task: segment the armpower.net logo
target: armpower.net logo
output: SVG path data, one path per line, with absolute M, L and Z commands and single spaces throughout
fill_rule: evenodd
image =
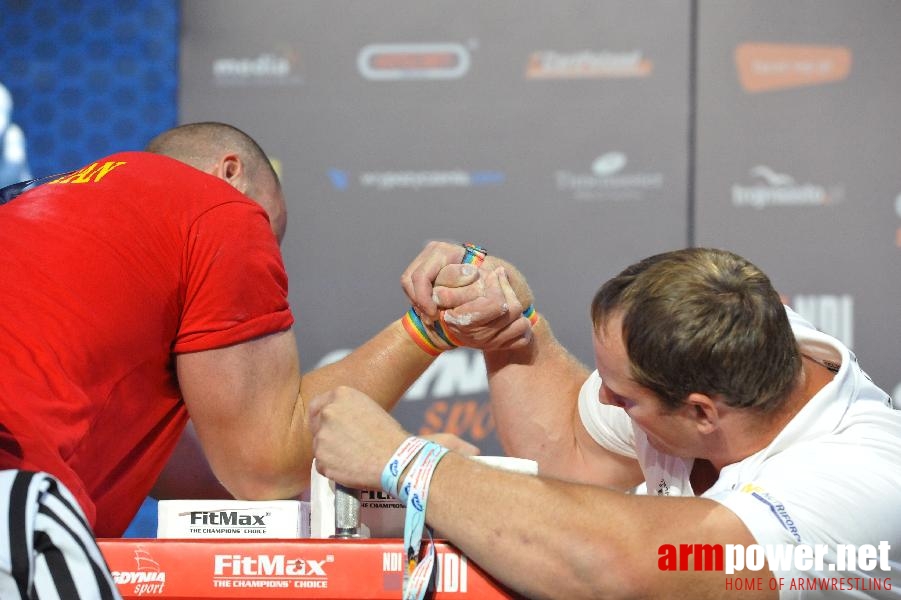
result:
M 773 91 L 831 83 L 846 79 L 851 71 L 852 55 L 850 50 L 843 46 L 749 43 L 738 45 L 735 51 L 735 60 L 740 82 L 745 91 L 753 93 Z

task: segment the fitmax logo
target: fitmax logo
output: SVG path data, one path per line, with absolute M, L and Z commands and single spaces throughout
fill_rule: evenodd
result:
M 237 511 L 193 511 L 189 513 L 191 525 L 227 525 L 260 526 L 265 527 L 264 515 L 239 515 Z
M 284 555 L 263 555 L 249 556 L 236 554 L 232 555 L 217 555 L 214 560 L 214 575 L 219 576 L 313 576 L 326 577 L 327 575 L 324 569 L 325 564 L 334 560 L 333 556 L 329 555 L 324 560 L 313 560 L 298 558 L 288 558 Z

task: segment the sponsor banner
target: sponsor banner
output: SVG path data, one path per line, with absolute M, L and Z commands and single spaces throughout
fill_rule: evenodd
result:
M 899 296 L 901 239 L 900 188 L 889 157 L 898 155 L 898 131 L 883 118 L 897 106 L 901 88 L 882 60 L 897 46 L 891 25 L 901 14 L 900 3 L 892 3 L 891 19 L 884 10 L 862 11 L 847 3 L 831 0 L 816 3 L 817 19 L 810 19 L 812 3 L 748 3 L 741 8 L 708 2 L 698 9 L 696 124 L 692 202 L 692 245 L 723 247 L 747 257 L 765 270 L 778 289 L 800 298 L 787 302 L 816 326 L 854 348 L 864 369 L 882 389 L 889 390 L 897 382 L 901 313 L 891 299 Z M 866 22 L 866 29 L 852 30 L 840 26 L 851 18 Z
M 397 276 L 429 239 L 485 241 L 491 250 L 528 270 L 533 289 L 545 300 L 557 336 L 582 360 L 591 361 L 590 337 L 582 309 L 602 277 L 639 256 L 685 243 L 685 127 L 680 115 L 688 114 L 688 12 L 669 5 L 615 9 L 601 1 L 562 30 L 543 27 L 513 35 L 490 24 L 515 21 L 518 11 L 502 5 L 458 5 L 448 27 L 434 28 L 436 8 L 403 3 L 404 23 L 379 7 L 349 3 L 301 3 L 276 0 L 262 13 L 246 3 L 219 4 L 208 0 L 185 4 L 179 115 L 186 120 L 224 119 L 255 135 L 265 150 L 283 159 L 290 228 L 282 248 L 298 325 L 298 344 L 305 369 L 326 354 L 361 342 L 363 312 L 380 327 L 399 307 Z M 462 351 L 442 355 L 439 367 L 413 388 L 391 413 L 413 434 L 450 430 L 479 446 L 483 453 L 501 453 L 488 403 L 485 377 L 474 374 L 479 353 Z M 628 155 L 622 171 L 594 174 L 591 162 L 610 151 Z M 289 73 L 302 79 L 301 94 L 274 94 L 277 78 Z M 615 85 L 621 91 L 592 99 L 585 96 L 582 85 Z M 551 6 L 538 9 L 533 23 L 551 22 L 566 12 Z M 557 170 L 599 181 L 564 181 L 562 192 L 555 188 Z M 632 231 L 638 221 L 644 234 L 621 239 L 605 232 Z M 562 256 L 572 259 L 565 270 L 555 266 Z M 474 376 L 463 379 L 457 366 L 469 368 Z M 668 36 L 647 34 L 665 24 Z M 335 319 L 338 314 L 357 314 L 357 319 Z M 214 65 L 222 79 L 210 77 Z
M 361 188 L 369 188 L 382 192 L 394 192 L 402 190 L 420 191 L 426 189 L 471 188 L 487 186 L 498 186 L 505 182 L 504 172 L 493 170 L 408 170 L 386 171 L 362 171 L 355 178 L 351 172 L 343 169 L 332 168 L 328 170 L 329 181 L 336 190 L 343 191 L 351 189 L 355 185 Z
M 288 47 L 251 55 L 222 56 L 214 58 L 211 65 L 211 73 L 214 85 L 218 87 L 250 87 L 299 86 L 305 82 L 301 74 L 299 54 L 296 49 Z
M 404 559 L 401 539 L 387 540 L 274 540 L 266 541 L 240 540 L 147 540 L 100 539 L 99 544 L 123 598 L 163 598 L 180 600 L 214 598 L 282 598 L 351 599 L 360 598 L 396 600 L 401 590 Z M 452 546 L 442 541 L 436 541 L 436 578 L 431 587 L 434 599 L 489 599 L 514 597 Z
M 797 294 L 790 296 L 782 296 L 783 303 L 789 305 L 796 312 L 811 323 L 819 330 L 836 338 L 850 348 L 854 349 L 854 297 L 850 294 Z
M 842 202 L 845 196 L 844 186 L 838 185 L 827 185 L 809 182 L 799 182 L 791 175 L 779 172 L 766 165 L 759 164 L 751 168 L 749 174 L 752 184 L 733 184 L 731 190 L 731 198 L 733 206 L 760 209 L 775 207 L 807 207 L 830 206 Z
M 389 44 L 373 44 L 363 47 L 358 54 L 357 63 L 359 72 L 365 79 L 373 81 L 422 80 L 445 80 L 462 78 L 469 70 L 471 62 L 470 51 L 464 46 L 457 43 L 418 43 L 412 44 L 393 43 Z
M 653 69 L 653 62 L 645 57 L 642 51 L 637 49 L 623 52 L 585 50 L 574 52 L 563 52 L 550 50 L 536 51 L 529 56 L 524 77 L 528 80 L 592 79 L 611 78 L 640 78 L 649 76 Z
M 735 51 L 735 60 L 740 82 L 746 92 L 765 92 L 837 82 L 846 79 L 850 72 L 852 60 L 851 50 L 843 46 L 831 46 L 759 43 L 746 43 L 738 46 Z
M 310 527 L 310 503 L 294 500 L 253 501 L 200 499 L 196 500 L 159 500 L 158 505 L 158 538 L 292 538 L 309 537 Z
M 629 158 L 623 151 L 609 151 L 595 158 L 590 167 L 590 171 L 575 172 L 559 168 L 555 173 L 555 181 L 558 191 L 563 192 L 580 201 L 606 201 L 610 202 L 639 201 L 646 199 L 651 194 L 660 192 L 664 186 L 664 174 L 658 171 L 627 169 Z

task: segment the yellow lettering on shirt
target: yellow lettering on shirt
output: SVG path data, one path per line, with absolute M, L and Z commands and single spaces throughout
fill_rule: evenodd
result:
M 114 169 L 127 163 L 120 161 L 108 161 L 101 164 L 93 163 L 76 172 L 49 182 L 51 184 L 80 183 L 97 183 L 110 172 Z

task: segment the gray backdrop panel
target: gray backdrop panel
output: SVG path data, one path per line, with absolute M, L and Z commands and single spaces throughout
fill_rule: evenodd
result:
M 696 185 L 697 245 L 725 246 L 750 258 L 769 273 L 786 300 L 817 326 L 851 344 L 868 373 L 885 389 L 898 395 L 898 357 L 901 352 L 901 306 L 897 301 L 901 285 L 896 199 L 901 191 L 898 156 L 901 151 L 901 124 L 894 116 L 901 99 L 901 74 L 896 59 L 901 50 L 896 24 L 901 21 L 901 4 L 894 2 L 851 3 L 837 0 L 782 2 L 702 2 L 699 9 L 697 178 Z M 753 68 L 758 79 L 774 81 L 780 74 L 796 79 L 799 85 L 748 92 L 742 81 L 735 51 L 742 45 L 770 46 L 775 52 L 757 51 Z
M 887 117 L 901 95 L 898 70 L 892 66 L 900 43 L 891 26 L 901 17 L 901 5 L 890 2 L 536 2 L 324 2 L 195 0 L 183 3 L 180 121 L 225 120 L 252 133 L 280 165 L 290 209 L 289 234 L 283 246 L 305 369 L 353 348 L 407 308 L 398 284 L 400 272 L 428 239 L 472 240 L 515 262 L 528 277 L 542 311 L 559 337 L 583 362 L 592 363 L 587 307 L 598 285 L 625 265 L 654 252 L 696 244 L 725 246 L 749 257 L 773 275 L 777 287 L 806 315 L 851 342 L 876 380 L 889 390 L 898 383 L 898 290 L 898 124 Z M 478 353 L 460 349 L 442 357 L 394 411 L 412 432 L 449 429 L 478 443 L 486 453 L 499 452 L 486 409 L 484 367 Z M 758 63 L 768 69 L 842 68 L 827 61 L 850 55 L 850 70 L 834 82 L 753 93 L 743 89 L 735 52 L 742 44 L 821 46 L 834 53 L 790 55 L 780 64 Z M 832 202 L 822 206 L 738 206 L 732 199 L 752 197 L 754 187 L 799 186 L 798 196 L 822 194 Z

